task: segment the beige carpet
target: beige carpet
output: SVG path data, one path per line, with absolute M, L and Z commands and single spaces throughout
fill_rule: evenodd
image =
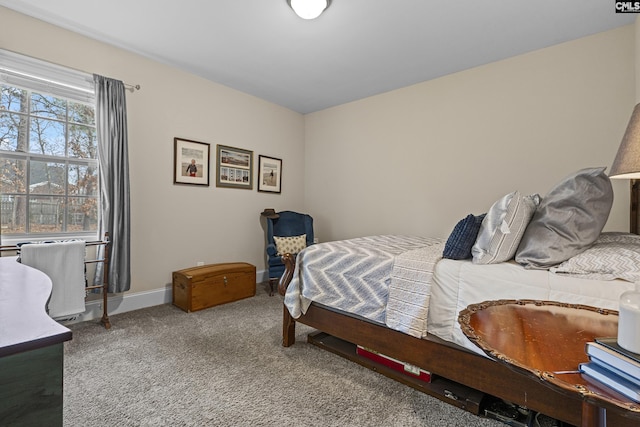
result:
M 186 313 L 171 305 L 163 305 L 111 317 L 113 327 L 108 331 L 94 321 L 71 325 L 73 340 L 65 344 L 64 413 L 65 426 L 429 426 L 504 426 L 504 424 L 475 416 L 306 343 L 307 327 L 298 324 L 296 345 L 287 349 L 281 346 L 281 323 L 282 297 L 270 297 L 260 285 L 255 297 L 193 313 Z

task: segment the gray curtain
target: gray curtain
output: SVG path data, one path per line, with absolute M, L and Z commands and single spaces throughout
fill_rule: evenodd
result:
M 128 147 L 125 87 L 123 82 L 94 74 L 96 101 L 96 119 L 101 196 L 100 194 L 101 213 L 99 229 L 101 238 L 108 231 L 111 244 L 109 250 L 108 292 L 112 293 L 130 290 L 131 275 L 130 270 L 130 215 Z M 103 273 L 103 264 L 98 262 L 95 279 L 96 283 L 102 283 Z

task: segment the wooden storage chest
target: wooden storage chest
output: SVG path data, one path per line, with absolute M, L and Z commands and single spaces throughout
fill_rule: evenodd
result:
M 188 312 L 195 311 L 253 296 L 256 292 L 256 267 L 250 264 L 241 262 L 237 263 L 227 263 L 213 264 L 185 269 L 173 272 L 173 304 Z

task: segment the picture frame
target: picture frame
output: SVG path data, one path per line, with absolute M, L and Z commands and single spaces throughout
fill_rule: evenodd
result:
M 269 156 L 259 155 L 258 176 L 258 192 L 281 193 L 282 171 L 282 159 L 275 158 Z
M 217 144 L 217 151 L 216 174 L 216 187 L 222 187 L 249 189 L 253 189 L 253 151 Z
M 210 184 L 209 178 L 210 158 L 210 144 L 176 137 L 174 139 L 174 184 L 198 185 L 209 186 Z

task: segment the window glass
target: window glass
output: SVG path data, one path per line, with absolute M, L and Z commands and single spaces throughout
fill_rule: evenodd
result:
M 58 233 L 63 231 L 63 224 L 65 209 L 65 197 L 35 196 L 30 196 L 28 205 L 29 211 L 29 228 L 31 233 Z
M 0 86 L 0 229 L 3 236 L 55 235 L 93 233 L 97 232 L 98 218 L 98 185 L 97 141 L 95 125 L 95 111 L 92 105 L 80 103 L 63 98 L 5 84 Z
M 31 114 L 35 116 L 55 119 L 62 120 L 66 120 L 67 102 L 66 100 L 52 96 L 35 93 L 31 93 Z
M 65 156 L 66 135 L 65 128 L 65 124 L 61 122 L 46 119 L 31 117 L 30 121 L 29 152 L 33 153 L 44 154 L 52 156 Z
M 70 231 L 83 231 L 89 229 L 97 229 L 98 219 L 97 198 L 76 197 L 68 198 L 69 204 L 67 210 L 68 214 L 67 223 L 67 229 Z
M 30 164 L 29 194 L 65 194 L 66 168 L 64 163 L 46 162 L 32 160 Z
M 27 107 L 27 91 L 23 89 L 7 86 L 2 86 L 0 92 L 0 110 L 4 111 L 25 112 Z
M 0 178 L 0 193 L 26 194 L 26 161 L 21 159 L 0 158 Z
M 21 141 L 23 145 L 19 146 L 18 136 L 19 132 L 18 130 L 27 126 L 27 117 L 21 115 L 0 111 L 0 150 L 15 151 L 26 151 L 26 140 Z
M 96 159 L 97 157 L 97 146 L 96 131 L 95 127 L 86 126 L 74 124 L 69 124 L 69 131 L 68 141 L 69 145 L 69 157 L 79 158 Z
M 93 106 L 91 106 L 70 101 L 68 106 L 69 110 L 69 121 L 80 124 L 92 125 L 95 126 L 95 111 Z
M 0 193 L 0 225 L 3 235 L 8 234 L 26 234 L 26 227 L 27 197 L 23 196 L 9 195 Z
M 69 164 L 68 181 L 69 187 L 68 191 L 70 195 L 96 196 L 98 189 L 98 172 L 96 167 L 80 164 Z

